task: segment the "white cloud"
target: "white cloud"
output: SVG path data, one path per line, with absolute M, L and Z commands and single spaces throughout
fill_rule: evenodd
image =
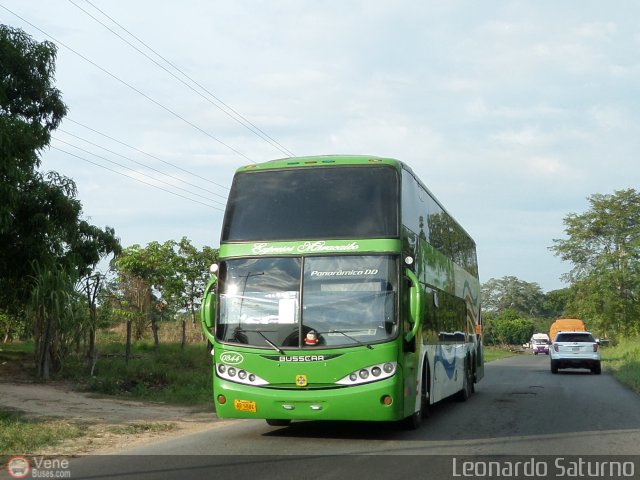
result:
M 572 30 L 575 36 L 598 41 L 610 42 L 614 40 L 614 36 L 618 31 L 617 23 L 612 22 L 590 22 L 586 23 L 582 23 L 575 26 Z
M 496 133 L 492 137 L 497 143 L 502 144 L 508 147 L 529 148 L 539 148 L 546 147 L 553 143 L 554 139 L 548 134 L 541 132 L 538 128 L 532 127 L 528 127 L 516 131 L 512 130 Z
M 560 181 L 571 178 L 575 178 L 574 172 L 558 158 L 550 156 L 535 156 L 528 161 L 528 170 L 531 175 L 539 177 L 553 177 L 556 181 Z
M 593 119 L 597 126 L 605 130 L 611 130 L 621 128 L 625 128 L 630 124 L 631 120 L 628 116 L 624 108 L 611 105 L 596 105 L 589 109 L 589 116 Z
M 345 124 L 343 128 L 331 135 L 330 142 L 333 153 L 356 153 L 386 156 L 403 160 L 414 167 L 419 163 L 433 157 L 442 147 L 442 139 L 438 133 L 424 125 L 416 125 L 409 121 L 411 119 L 383 116 L 355 119 Z
M 482 83 L 478 79 L 459 77 L 454 77 L 445 80 L 441 82 L 441 88 L 455 93 L 464 92 L 476 92 L 482 89 Z
M 480 118 L 514 120 L 539 119 L 546 121 L 550 119 L 566 117 L 568 112 L 565 108 L 549 105 L 545 103 L 529 105 L 526 97 L 517 100 L 522 102 L 524 106 L 512 106 L 500 105 L 496 106 L 488 104 L 484 98 L 477 97 L 470 100 L 465 107 L 466 113 Z

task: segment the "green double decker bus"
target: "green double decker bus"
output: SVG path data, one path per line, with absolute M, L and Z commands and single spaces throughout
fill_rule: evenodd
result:
M 395 159 L 363 156 L 316 156 L 284 159 L 241 167 L 234 176 L 223 222 L 218 263 L 206 288 L 200 315 L 204 331 L 212 346 L 214 400 L 219 418 L 259 418 L 274 426 L 286 425 L 293 420 L 333 420 L 400 421 L 416 429 L 431 404 L 453 395 L 466 401 L 483 375 L 483 355 L 477 260 L 474 242 L 406 165 Z

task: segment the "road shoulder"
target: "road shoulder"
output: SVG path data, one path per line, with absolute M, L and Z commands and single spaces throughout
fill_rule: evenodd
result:
M 40 420 L 51 419 L 61 420 L 81 425 L 86 434 L 76 439 L 66 440 L 61 443 L 32 452 L 5 452 L 50 455 L 77 455 L 113 453 L 161 439 L 172 438 L 212 428 L 218 420 L 212 408 L 168 405 L 154 402 L 146 402 L 100 396 L 84 392 L 75 391 L 72 385 L 66 382 L 36 383 L 24 381 L 16 382 L 2 381 L 0 385 L 0 408 L 22 412 L 26 417 Z

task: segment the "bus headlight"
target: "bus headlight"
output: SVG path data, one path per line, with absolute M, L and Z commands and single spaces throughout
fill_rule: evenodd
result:
M 356 370 L 345 377 L 337 381 L 336 384 L 341 385 L 356 385 L 368 383 L 385 379 L 394 375 L 397 368 L 397 362 L 385 362 Z
M 236 367 L 228 366 L 224 364 L 217 364 L 216 369 L 216 373 L 218 377 L 237 383 L 258 386 L 267 385 L 268 382 L 254 374 L 243 369 L 237 369 Z

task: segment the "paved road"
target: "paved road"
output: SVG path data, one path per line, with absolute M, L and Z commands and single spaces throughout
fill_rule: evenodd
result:
M 382 469 L 391 465 L 410 476 L 425 468 L 424 455 L 440 455 L 429 460 L 430 478 L 450 478 L 452 473 L 452 458 L 468 455 L 519 455 L 529 458 L 553 459 L 567 455 L 634 455 L 637 470 L 640 466 L 640 397 L 619 384 L 609 374 L 593 375 L 585 370 L 563 370 L 557 375 L 550 374 L 548 356 L 521 355 L 487 364 L 485 377 L 476 387 L 476 393 L 465 403 L 446 401 L 432 409 L 430 416 L 418 431 L 406 431 L 395 425 L 349 422 L 298 422 L 286 428 L 272 428 L 262 420 L 220 421 L 212 429 L 185 437 L 163 441 L 123 453 L 146 456 L 99 459 L 85 458 L 77 461 L 77 466 L 83 477 L 101 478 L 91 474 L 109 469 L 105 462 L 116 463 L 123 473 L 135 471 L 138 478 L 172 478 L 161 476 L 182 468 L 199 475 L 214 465 L 217 473 L 238 478 L 256 478 L 255 474 L 244 477 L 240 468 L 248 463 L 260 471 L 260 478 L 342 478 L 349 473 L 382 479 Z M 155 472 L 151 477 L 140 477 L 148 468 Z M 340 464 L 340 475 L 334 475 L 336 462 Z

